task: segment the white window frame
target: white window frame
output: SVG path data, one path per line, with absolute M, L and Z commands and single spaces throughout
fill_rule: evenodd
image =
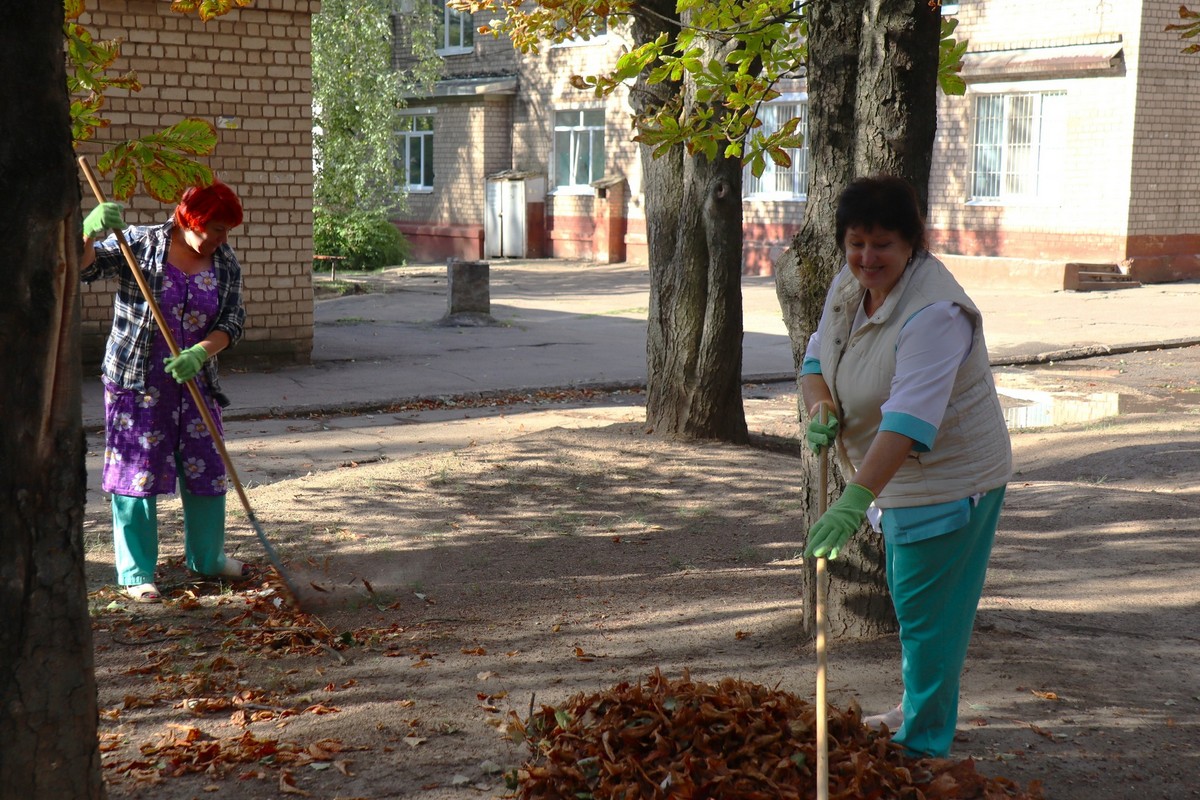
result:
M 432 0 L 436 13 L 441 13 L 441 32 L 440 41 L 436 43 L 435 53 L 443 56 L 469 54 L 474 52 L 474 25 L 471 13 L 457 10 L 449 6 L 445 0 Z M 458 42 L 451 41 L 451 32 L 456 22 L 459 33 Z
M 594 192 L 591 183 L 604 177 L 604 171 L 607 164 L 607 155 L 605 149 L 607 141 L 606 130 L 607 115 L 604 107 L 555 108 L 552 147 L 552 172 L 553 194 L 590 194 Z M 564 137 L 570 150 L 567 156 L 568 163 L 575 164 L 579 160 L 581 149 L 586 146 L 588 151 L 588 175 L 585 181 L 560 184 L 560 162 L 562 143 Z M 586 117 L 600 114 L 600 125 L 588 124 Z M 562 119 L 564 115 L 575 115 L 575 121 Z M 597 146 L 600 157 L 598 170 L 596 156 Z
M 404 174 L 404 185 L 408 194 L 425 194 L 433 192 L 435 179 L 433 159 L 436 125 L 436 108 L 427 107 L 423 108 L 407 108 L 397 114 L 398 157 L 401 163 Z M 420 147 L 421 171 L 421 180 L 417 182 L 412 181 L 409 167 L 411 159 L 411 149 L 415 144 Z M 417 119 L 429 119 L 429 128 L 419 130 L 414 127 Z M 426 172 L 429 177 L 429 182 L 425 183 Z M 405 124 L 410 125 L 408 129 L 403 128 Z
M 1066 153 L 1067 92 L 1060 88 L 1041 88 L 1009 85 L 971 93 L 970 158 L 968 192 L 968 203 L 976 205 L 1034 204 L 1055 202 L 1060 198 L 1064 180 L 1063 163 Z
M 801 148 L 786 148 L 792 157 L 792 166 L 787 169 L 781 168 L 767 155 L 765 169 L 761 176 L 755 178 L 749 166 L 745 168 L 743 179 L 743 199 L 764 200 L 805 201 L 807 196 L 809 161 L 808 134 L 808 95 L 804 93 L 792 93 L 783 95 L 762 105 L 760 110 L 761 132 L 767 136 L 779 129 L 798 113 L 804 119 L 797 131 L 805 138 Z

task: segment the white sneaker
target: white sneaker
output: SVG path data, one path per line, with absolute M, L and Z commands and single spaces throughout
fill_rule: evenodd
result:
M 881 730 L 884 725 L 891 733 L 895 733 L 904 722 L 904 717 L 902 708 L 899 704 L 898 706 L 882 714 L 865 717 L 861 720 L 865 726 L 873 730 Z

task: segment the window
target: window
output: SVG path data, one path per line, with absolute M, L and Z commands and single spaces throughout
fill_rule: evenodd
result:
M 441 55 L 474 51 L 474 26 L 471 14 L 449 7 L 444 0 L 433 0 L 437 13 L 436 48 Z
M 808 168 L 807 118 L 807 103 L 802 100 L 789 100 L 767 103 L 762 108 L 760 114 L 763 135 L 769 135 L 778 130 L 790 119 L 799 118 L 801 122 L 796 130 L 806 138 L 802 148 L 787 148 L 792 160 L 791 167 L 781 167 L 768 157 L 765 170 L 760 177 L 754 177 L 748 166 L 745 172 L 744 183 L 744 195 L 749 197 L 783 199 L 805 199 L 807 192 Z
M 1030 92 L 1009 94 L 980 94 L 974 98 L 974 127 L 972 164 L 971 201 L 995 201 L 1013 199 L 1052 199 L 1062 186 L 1062 164 L 1066 138 L 1066 95 L 1062 92 L 1042 93 Z
M 603 109 L 580 109 L 582 110 L 557 111 L 555 115 L 554 144 L 554 184 L 556 189 L 576 190 L 591 189 L 590 184 L 604 176 L 605 164 L 604 136 L 605 130 L 605 113 Z
M 404 184 L 409 191 L 426 192 L 433 190 L 433 143 L 434 117 L 430 114 L 407 114 L 399 117 L 398 127 L 400 170 L 404 177 Z

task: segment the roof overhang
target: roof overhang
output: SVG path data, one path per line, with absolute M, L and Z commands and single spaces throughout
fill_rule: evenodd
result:
M 968 83 L 1123 75 L 1125 71 L 1123 43 L 1119 40 L 1097 43 L 970 52 L 963 54 L 961 76 Z
M 518 82 L 516 76 L 492 76 L 483 78 L 464 78 L 444 79 L 436 83 L 432 97 L 454 97 L 496 95 L 516 95 Z

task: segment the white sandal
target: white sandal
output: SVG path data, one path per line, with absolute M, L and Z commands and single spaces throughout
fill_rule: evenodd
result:
M 885 725 L 890 733 L 895 733 L 904 722 L 904 717 L 902 706 L 898 706 L 882 714 L 869 716 L 862 719 L 863 724 L 870 729 L 878 731 Z
M 123 586 L 122 589 L 126 596 L 135 602 L 140 603 L 158 603 L 162 601 L 161 594 L 153 582 L 143 583 L 142 584 Z
M 215 577 L 219 577 L 231 580 L 245 580 L 251 577 L 252 570 L 251 565 L 233 557 L 229 556 L 225 556 L 224 563 L 221 570 Z

